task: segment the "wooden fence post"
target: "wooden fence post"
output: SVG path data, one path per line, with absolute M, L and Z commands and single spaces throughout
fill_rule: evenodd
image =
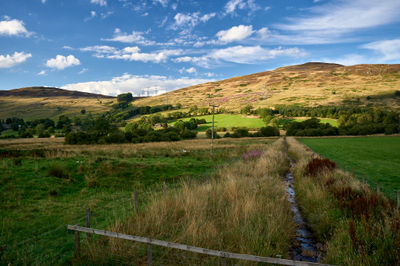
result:
M 90 208 L 87 208 L 86 211 L 86 227 L 90 228 Z M 88 242 L 90 238 L 91 237 L 89 233 L 86 233 L 86 238 Z
M 380 183 L 378 180 L 377 185 L 377 193 L 380 193 Z
M 138 193 L 136 189 L 135 188 L 134 196 L 135 210 L 137 214 L 138 212 Z
M 75 257 L 78 258 L 79 258 L 80 254 L 80 233 L 79 231 L 75 231 Z
M 190 179 L 188 175 L 186 178 L 186 180 L 187 186 L 190 187 Z
M 225 257 L 221 257 L 221 264 L 222 266 L 226 266 L 227 265 L 226 258 Z
M 147 261 L 149 266 L 152 266 L 152 244 L 150 243 L 148 243 L 147 252 Z M 151 237 L 149 237 L 150 239 L 151 242 Z
M 398 190 L 397 193 L 397 209 L 399 209 L 400 211 L 400 190 Z
M 166 182 L 164 179 L 163 184 L 163 192 L 165 198 L 166 196 Z
M 209 181 L 209 177 L 208 168 L 206 171 L 206 181 Z

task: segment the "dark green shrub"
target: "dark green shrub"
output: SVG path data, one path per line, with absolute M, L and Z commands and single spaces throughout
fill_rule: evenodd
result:
M 55 164 L 50 165 L 48 169 L 47 170 L 47 174 L 50 176 L 56 177 L 62 179 L 64 179 L 69 178 L 69 174 L 66 167 L 63 165 L 59 163 L 55 163 Z

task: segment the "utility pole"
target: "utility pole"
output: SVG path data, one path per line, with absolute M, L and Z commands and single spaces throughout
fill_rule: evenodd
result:
M 213 110 L 212 112 L 213 112 L 212 120 L 212 124 L 211 139 L 211 156 L 213 156 L 213 147 L 214 131 L 214 121 L 215 107 L 219 107 L 215 105 L 209 105 L 212 106 Z

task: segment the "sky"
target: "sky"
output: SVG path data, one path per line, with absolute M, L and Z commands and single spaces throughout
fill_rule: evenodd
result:
M 196 84 L 250 74 L 274 69 L 278 67 L 309 62 L 329 62 L 347 65 L 370 63 L 383 63 L 392 64 L 400 62 L 400 0 L 210 0 L 1 0 L 0 5 L 0 90 L 34 86 L 49 86 L 108 95 L 130 92 L 134 95 L 154 95 Z

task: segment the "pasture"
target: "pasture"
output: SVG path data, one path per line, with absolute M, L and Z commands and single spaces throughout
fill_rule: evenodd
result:
M 149 199 L 162 190 L 162 184 L 165 179 L 169 191 L 180 187 L 180 180 L 189 176 L 193 181 L 204 178 L 207 171 L 211 177 L 216 168 L 233 160 L 250 149 L 270 143 L 273 139 L 263 138 L 225 139 L 215 140 L 214 157 L 210 157 L 210 140 L 190 140 L 186 141 L 136 144 L 100 145 L 63 145 L 63 139 L 21 139 L 0 141 L 0 155 L 2 159 L 0 166 L 0 221 L 2 225 L 0 232 L 0 244 L 7 246 L 7 251 L 2 256 L 2 261 L 12 261 L 18 264 L 39 264 L 43 265 L 67 263 L 73 255 L 74 245 L 73 239 L 66 230 L 66 224 L 84 224 L 86 207 L 92 210 L 92 226 L 100 228 L 105 228 L 115 223 L 116 218 L 121 219 L 134 213 L 133 194 L 135 190 L 139 192 L 139 208 L 143 207 Z
M 308 146 L 317 153 L 336 162 L 338 166 L 350 172 L 354 170 L 354 174 L 361 180 L 365 177 L 366 181 L 373 187 L 376 187 L 378 180 L 381 184 L 381 190 L 390 198 L 395 199 L 397 190 L 400 190 L 400 174 L 398 170 L 400 167 L 400 136 L 375 136 L 373 137 L 313 138 L 298 138 L 300 142 Z
M 252 117 L 248 117 L 241 115 L 220 114 L 216 114 L 214 119 L 214 124 L 215 128 L 225 128 L 229 129 L 233 127 L 244 127 L 252 129 L 264 127 L 265 123 L 261 119 Z M 198 131 L 205 131 L 212 127 L 212 115 L 205 115 L 203 116 L 198 116 L 193 118 L 200 119 L 204 119 L 208 122 L 205 124 L 203 124 L 198 127 Z M 192 118 L 178 119 L 184 121 L 188 121 Z M 175 121 L 170 123 L 172 126 L 177 122 Z

